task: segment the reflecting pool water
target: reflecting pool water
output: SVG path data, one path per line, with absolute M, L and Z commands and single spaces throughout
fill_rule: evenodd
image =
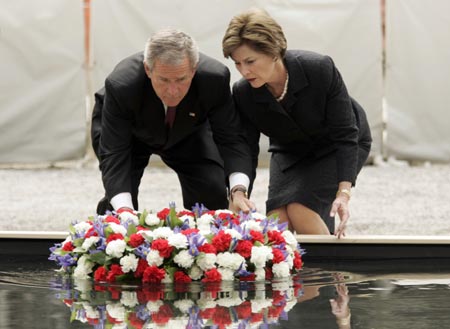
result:
M 48 262 L 26 262 L 0 265 L 0 328 L 182 328 L 397 328 L 450 328 L 448 304 L 450 297 L 450 271 L 423 271 L 411 273 L 376 269 L 361 271 L 340 271 L 338 266 L 327 269 L 313 266 L 307 267 L 297 276 L 287 281 L 257 283 L 251 282 L 229 283 L 218 285 L 192 284 L 184 285 L 95 285 L 87 281 L 73 281 L 56 273 L 53 265 Z

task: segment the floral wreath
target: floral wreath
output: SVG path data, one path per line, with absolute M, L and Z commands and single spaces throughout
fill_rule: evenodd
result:
M 194 281 L 200 281 L 204 283 L 238 280 L 243 281 L 258 281 L 287 278 L 301 270 L 303 250 L 292 233 L 287 229 L 287 223 L 279 224 L 277 217 L 267 217 L 255 212 L 247 214 L 242 213 L 236 214 L 228 210 L 209 210 L 198 204 L 190 211 L 184 210 L 177 212 L 173 202 L 169 206 L 156 213 L 146 211 L 140 212 L 131 211 L 111 212 L 101 216 L 91 217 L 85 221 L 73 222 L 70 226 L 68 237 L 61 243 L 57 243 L 50 249 L 51 253 L 49 259 L 54 261 L 61 267 L 60 271 L 79 279 L 92 279 L 96 282 L 140 282 L 144 284 L 165 283 L 188 283 Z

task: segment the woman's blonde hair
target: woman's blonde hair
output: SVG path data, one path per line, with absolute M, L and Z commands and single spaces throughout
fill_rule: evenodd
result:
M 265 10 L 253 8 L 233 17 L 230 22 L 223 38 L 222 43 L 223 53 L 225 58 L 229 58 L 234 50 L 240 46 L 245 44 L 256 51 L 270 56 L 283 58 L 285 54 L 287 46 L 287 42 L 281 27 Z

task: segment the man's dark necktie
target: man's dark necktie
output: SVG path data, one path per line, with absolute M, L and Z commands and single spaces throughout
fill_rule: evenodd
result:
M 176 107 L 168 107 L 167 110 L 165 119 L 165 123 L 168 128 L 171 129 L 173 125 L 175 118 L 176 111 Z

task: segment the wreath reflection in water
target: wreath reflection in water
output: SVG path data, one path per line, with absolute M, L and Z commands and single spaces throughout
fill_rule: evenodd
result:
M 89 324 L 96 328 L 148 328 L 161 327 L 184 328 L 200 328 L 214 326 L 218 328 L 232 327 L 245 328 L 260 328 L 287 318 L 287 313 L 296 303 L 298 297 L 302 295 L 302 286 L 298 279 L 291 278 L 272 283 L 256 282 L 241 282 L 237 284 L 232 282 L 210 283 L 193 282 L 188 284 L 152 284 L 135 287 L 109 284 L 104 285 L 95 283 L 90 280 L 75 279 L 73 284 L 70 277 L 64 276 L 56 276 L 62 282 L 55 282 L 55 286 L 62 287 L 61 292 L 56 297 L 63 301 L 71 310 L 71 322 L 77 321 Z

